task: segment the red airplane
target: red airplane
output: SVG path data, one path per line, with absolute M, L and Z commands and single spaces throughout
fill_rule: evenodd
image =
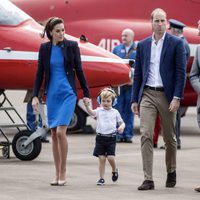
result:
M 151 31 L 150 15 L 153 9 L 159 7 L 164 9 L 167 13 L 167 17 L 177 19 L 185 23 L 187 26 L 184 30 L 184 35 L 190 44 L 191 52 L 191 58 L 188 64 L 187 72 L 189 73 L 191 66 L 196 46 L 199 42 L 199 38 L 197 34 L 196 24 L 199 19 L 200 4 L 196 1 L 177 0 L 175 4 L 173 0 L 164 1 L 166 0 L 156 0 L 152 1 L 146 0 L 127 0 L 123 1 L 119 0 L 104 0 L 98 1 L 84 0 L 31 0 L 27 1 L 23 0 L 10 0 L 13 2 L 30 15 L 37 21 L 44 22 L 51 16 L 57 16 L 63 18 L 66 24 L 67 32 L 77 37 L 78 37 L 82 34 L 86 36 L 89 40 L 89 41 L 110 51 L 118 44 L 120 43 L 121 37 L 121 33 L 124 28 L 130 28 L 134 30 L 135 34 L 135 40 L 138 41 L 150 35 Z M 187 80 L 184 95 L 184 100 L 181 101 L 184 112 L 188 106 L 196 106 L 196 100 L 197 96 L 191 86 L 188 77 Z
M 1 0 L 0 3 L 0 71 L 0 89 L 3 90 L 9 89 L 24 90 L 32 90 L 34 79 L 37 66 L 38 50 L 41 43 L 47 41 L 38 36 L 44 28 L 40 25 L 28 15 L 7 0 Z M 113 87 L 129 82 L 130 67 L 121 59 L 109 52 L 99 47 L 83 41 L 69 35 L 65 35 L 67 39 L 74 40 L 78 42 L 80 49 L 84 72 L 90 89 L 91 97 L 97 97 L 101 88 L 110 86 Z M 84 121 L 86 117 L 84 112 L 77 107 L 76 111 L 79 112 L 76 117 L 84 117 Z M 82 92 L 78 91 L 78 97 L 82 98 Z M 80 89 L 79 84 L 77 89 Z M 75 130 L 78 127 L 74 127 Z
M 7 110 L 15 110 L 3 91 L 8 89 L 17 90 L 32 90 L 37 64 L 38 54 L 38 50 L 41 43 L 47 41 L 47 40 L 40 37 L 43 27 L 34 20 L 28 15 L 18 8 L 8 0 L 1 0 L 0 3 L 0 78 L 0 111 L 5 111 L 14 124 L 4 124 L 0 123 L 0 132 L 4 137 L 5 141 L 0 140 L 0 150 L 2 150 L 3 157 L 9 158 L 10 154 L 10 142 L 3 130 L 6 126 L 14 127 L 18 128 L 25 124 L 16 124 Z M 91 97 L 96 98 L 98 95 L 101 88 L 110 86 L 113 87 L 130 82 L 130 68 L 127 61 L 121 59 L 109 52 L 99 47 L 78 39 L 69 35 L 65 35 L 67 39 L 74 40 L 78 42 L 80 49 L 84 72 L 90 89 Z M 37 157 L 41 150 L 41 142 L 40 137 L 48 130 L 43 127 L 38 129 L 33 135 L 29 130 L 23 130 L 14 136 L 12 143 L 13 151 L 17 158 L 24 160 L 31 160 Z M 71 130 L 73 130 L 84 127 L 86 122 L 86 113 L 77 105 L 71 125 Z M 82 98 L 82 93 L 80 89 L 80 85 L 78 85 L 78 98 Z M 23 123 L 23 120 L 17 112 L 16 113 Z M 10 104 L 11 107 L 4 106 Z M 6 104 L 3 103 L 7 100 Z

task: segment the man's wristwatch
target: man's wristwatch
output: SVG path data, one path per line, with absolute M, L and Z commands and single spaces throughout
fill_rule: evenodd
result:
M 179 101 L 182 100 L 178 97 L 174 96 L 173 99 L 175 99 Z

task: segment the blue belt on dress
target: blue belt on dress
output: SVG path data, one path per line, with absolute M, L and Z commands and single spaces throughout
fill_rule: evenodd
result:
M 151 90 L 158 91 L 164 91 L 164 87 L 153 87 L 146 85 L 145 84 L 144 88 L 147 88 Z
M 97 133 L 98 136 L 107 137 L 115 137 L 116 136 L 116 132 L 111 133 L 107 134 Z

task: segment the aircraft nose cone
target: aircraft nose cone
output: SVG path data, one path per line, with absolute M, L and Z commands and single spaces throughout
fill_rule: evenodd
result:
M 80 43 L 81 53 L 81 59 L 83 64 L 83 68 L 86 75 L 86 78 L 90 76 L 89 83 L 90 87 L 105 86 L 110 86 L 114 87 L 128 83 L 130 81 L 129 77 L 130 69 L 129 65 L 123 60 L 117 56 L 101 48 L 96 46 L 89 43 L 84 44 Z

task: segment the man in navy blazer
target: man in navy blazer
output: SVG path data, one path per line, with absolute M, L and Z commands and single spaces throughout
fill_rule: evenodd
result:
M 153 162 L 153 135 L 156 117 L 159 113 L 163 127 L 163 136 L 166 147 L 166 162 L 167 174 L 166 187 L 174 187 L 176 184 L 176 145 L 175 132 L 176 112 L 180 105 L 180 99 L 182 98 L 186 77 L 186 53 L 183 42 L 180 38 L 171 35 L 166 33 L 167 23 L 166 14 L 164 10 L 157 8 L 151 13 L 151 20 L 153 33 L 151 37 L 145 39 L 138 43 L 136 55 L 136 60 L 133 85 L 132 90 L 132 111 L 140 116 L 141 147 L 142 154 L 144 177 L 144 181 L 138 190 L 149 190 L 154 189 L 154 183 L 152 174 Z

